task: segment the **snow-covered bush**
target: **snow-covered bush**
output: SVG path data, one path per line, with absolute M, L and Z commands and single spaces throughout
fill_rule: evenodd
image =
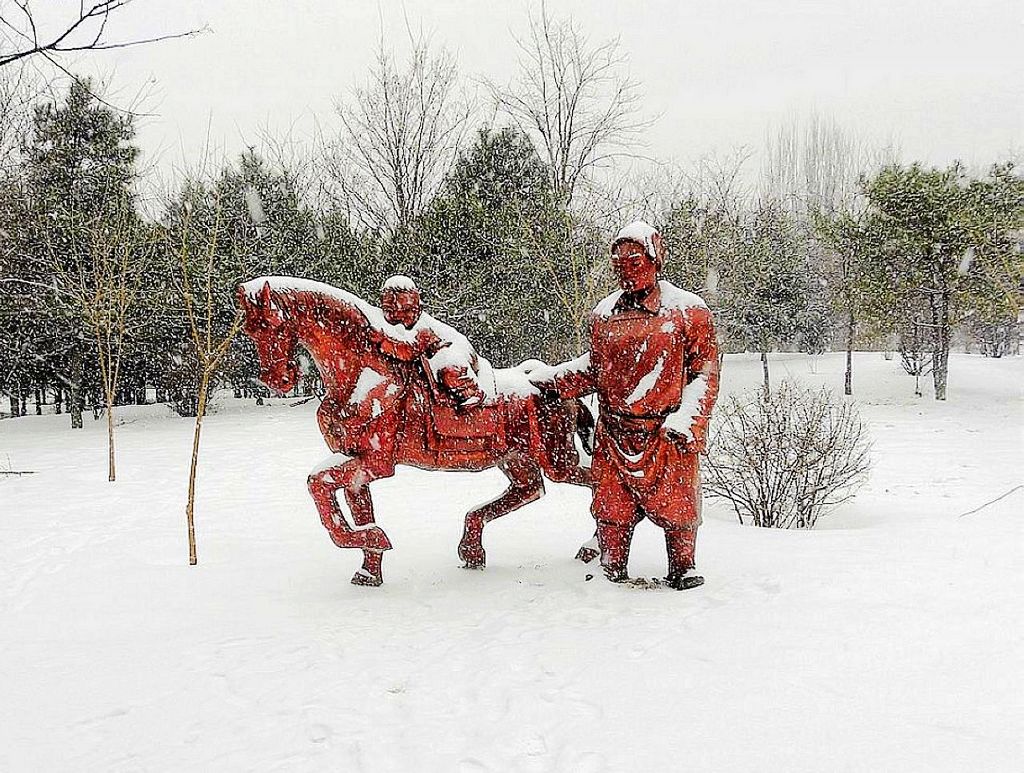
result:
M 866 479 L 869 468 L 869 442 L 855 406 L 847 402 L 833 403 L 831 392 L 810 390 L 784 382 L 774 391 L 760 390 L 720 403 L 710 439 L 704 486 L 709 495 L 729 500 L 741 523 L 780 528 L 812 528 L 823 514 L 852 497 Z

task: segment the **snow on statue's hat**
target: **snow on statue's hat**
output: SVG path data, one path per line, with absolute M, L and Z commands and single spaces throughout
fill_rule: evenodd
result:
M 383 290 L 406 291 L 419 291 L 415 283 L 410 277 L 403 275 L 393 275 L 384 282 L 381 289 Z
M 660 266 L 664 263 L 664 252 L 661 236 L 655 228 L 644 221 L 638 220 L 622 228 L 618 233 L 612 243 L 611 248 L 613 252 L 620 243 L 627 241 L 632 241 L 643 246 L 647 255 Z

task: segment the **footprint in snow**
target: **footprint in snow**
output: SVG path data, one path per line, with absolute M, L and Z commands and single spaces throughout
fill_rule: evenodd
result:
M 312 743 L 322 743 L 329 739 L 333 731 L 329 726 L 321 723 L 314 723 L 307 728 L 307 736 Z

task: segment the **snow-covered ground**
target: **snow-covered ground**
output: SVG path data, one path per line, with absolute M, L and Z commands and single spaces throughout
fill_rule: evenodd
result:
M 306 472 L 326 453 L 310 405 L 277 400 L 264 408 L 224 399 L 205 424 L 197 506 L 199 567 L 187 566 L 184 502 L 192 424 L 157 406 L 125 410 L 118 436 L 119 481 L 107 483 L 104 422 L 71 433 L 64 415 L 0 421 L 0 469 L 35 470 L 35 475 L 0 476 L 0 771 L 309 770 L 356 771 L 853 771 L 1024 770 L 1022 489 L 973 515 L 958 516 L 1024 483 L 1022 392 L 1024 360 L 953 356 L 948 403 L 912 397 L 912 380 L 876 353 L 856 357 L 855 389 L 874 438 L 874 474 L 859 496 L 808 533 L 739 527 L 724 502 L 707 503 L 698 556 L 707 585 L 685 593 L 626 589 L 595 579 L 571 557 L 591 529 L 586 491 L 551 483 L 548 497 L 487 527 L 488 569 L 464 572 L 454 554 L 464 511 L 503 488 L 500 473 L 429 473 L 407 469 L 373 487 L 379 519 L 397 548 L 385 556 L 385 587 L 370 590 L 348 584 L 362 554 L 333 547 L 305 490 Z M 841 385 L 842 355 L 822 357 L 814 374 L 802 355 L 774 356 L 772 377 Z M 640 525 L 630 569 L 637 575 L 663 574 L 664 551 L 657 528 Z M 757 358 L 729 355 L 723 375 L 725 393 L 758 384 Z

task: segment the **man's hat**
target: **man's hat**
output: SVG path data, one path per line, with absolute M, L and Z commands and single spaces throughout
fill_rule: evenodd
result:
M 664 266 L 665 256 L 665 249 L 662 237 L 654 227 L 643 221 L 638 220 L 626 226 L 619 231 L 612 243 L 611 248 L 612 252 L 621 242 L 632 241 L 643 246 L 646 253 L 659 267 Z
M 415 283 L 410 277 L 403 275 L 393 275 L 384 282 L 381 288 L 382 292 L 388 290 L 406 292 L 419 292 Z

